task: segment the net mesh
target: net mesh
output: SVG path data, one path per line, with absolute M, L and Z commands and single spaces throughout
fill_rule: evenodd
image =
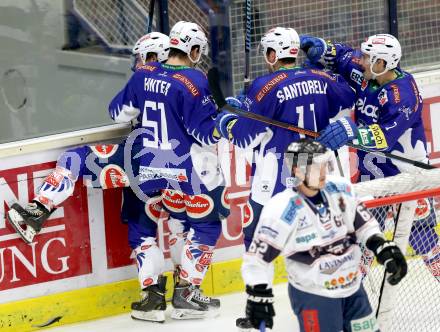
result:
M 150 0 L 74 0 L 74 7 L 75 11 L 102 40 L 110 48 L 130 50 L 138 39 L 147 32 L 148 22 L 148 16 L 150 5 Z M 209 36 L 209 17 L 197 5 L 194 0 L 178 1 L 169 0 L 168 3 L 168 14 L 170 28 L 179 21 L 187 21 L 196 22 L 204 31 L 207 36 Z M 209 56 L 202 56 L 201 62 L 198 64 L 199 68 L 206 72 L 211 65 Z M 153 31 L 156 31 L 157 21 L 155 14 L 153 21 Z M 156 1 L 154 12 L 157 14 L 158 10 L 158 5 Z
M 148 11 L 135 0 L 129 0 L 125 1 L 117 0 L 74 0 L 73 5 L 75 11 L 79 16 L 101 39 L 105 44 L 111 48 L 120 49 L 131 49 L 135 43 L 142 35 L 146 33 L 148 24 Z
M 438 314 L 440 307 L 438 300 L 440 293 L 440 250 L 438 242 L 438 225 L 439 207 L 435 197 L 421 197 L 409 202 L 401 202 L 397 196 L 394 204 L 371 208 L 370 212 L 375 216 L 388 239 L 392 239 L 405 251 L 408 264 L 408 275 L 396 286 L 391 287 L 386 284 L 382 290 L 384 275 L 384 268 L 373 261 L 371 252 L 365 251 L 362 268 L 367 272 L 363 282 L 374 311 L 383 311 L 392 310 L 379 319 L 383 331 L 438 331 L 440 326 L 440 318 Z M 371 198 L 405 193 L 411 191 L 424 189 L 439 188 L 440 184 L 439 169 L 427 171 L 422 171 L 416 174 L 401 174 L 397 176 L 356 184 L 355 189 L 361 196 Z M 406 215 L 402 210 L 407 209 Z M 367 202 L 374 202 L 374 199 Z
M 398 23 L 399 35 L 399 40 L 402 46 L 403 54 L 401 63 L 403 67 L 411 66 L 430 65 L 438 65 L 440 58 L 440 53 L 437 48 L 440 42 L 440 20 L 438 19 L 440 15 L 440 10 L 439 1 L 423 0 L 413 1 L 405 0 L 397 2 Z

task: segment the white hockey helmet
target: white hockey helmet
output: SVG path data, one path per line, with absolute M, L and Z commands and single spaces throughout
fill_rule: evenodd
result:
M 195 23 L 183 21 L 180 21 L 175 24 L 171 30 L 170 35 L 170 47 L 178 49 L 187 54 L 191 62 L 196 63 L 200 62 L 201 54 L 208 55 L 208 42 L 205 34 L 199 25 Z M 194 46 L 200 46 L 200 52 L 199 57 L 195 60 L 191 59 L 190 55 L 191 51 Z
M 148 53 L 156 53 L 159 62 L 167 61 L 170 45 L 170 40 L 168 36 L 159 32 L 152 32 L 141 37 L 135 44 L 132 50 L 132 54 L 135 55 L 139 54 L 143 64 L 145 65 L 147 58 Z
M 260 47 L 262 47 L 263 55 L 266 62 L 270 65 L 275 64 L 279 59 L 290 58 L 297 58 L 299 52 L 300 46 L 300 39 L 298 34 L 295 29 L 290 28 L 276 27 L 269 30 L 262 38 L 260 43 Z M 268 47 L 272 49 L 276 52 L 276 58 L 274 62 L 270 63 L 267 59 L 266 55 Z
M 361 43 L 361 49 L 362 53 L 370 56 L 370 68 L 373 74 L 377 76 L 384 74 L 387 71 L 396 68 L 401 58 L 401 46 L 398 40 L 394 36 L 387 34 L 377 34 L 371 36 L 367 38 L 365 42 Z M 385 70 L 381 73 L 375 73 L 372 68 L 378 59 L 383 59 L 386 63 Z

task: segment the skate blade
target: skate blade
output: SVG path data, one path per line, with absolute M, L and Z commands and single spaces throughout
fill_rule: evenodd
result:
M 19 236 L 28 244 L 30 244 L 33 240 L 33 239 L 36 234 L 35 230 L 31 227 L 29 226 L 25 229 L 22 228 L 23 219 L 22 218 L 18 212 L 13 209 L 10 209 L 7 214 L 7 219 L 10 224 L 14 229 Z
M 164 323 L 165 321 L 165 311 L 163 310 L 154 310 L 146 312 L 144 311 L 132 310 L 131 315 L 132 318 L 138 320 L 154 322 L 159 323 Z
M 178 309 L 174 308 L 171 314 L 171 318 L 178 320 L 193 319 L 215 318 L 215 317 L 219 316 L 220 312 L 219 308 L 215 309 L 210 309 L 206 311 L 195 310 L 191 309 Z

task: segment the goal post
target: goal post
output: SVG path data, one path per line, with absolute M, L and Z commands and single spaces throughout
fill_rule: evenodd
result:
M 387 238 L 394 240 L 401 250 L 405 253 L 408 264 L 408 275 L 396 286 L 392 286 L 387 283 L 384 268 L 378 264 L 372 263 L 372 255 L 368 252 L 364 255 L 361 268 L 366 273 L 363 283 L 378 319 L 379 325 L 383 331 L 429 331 L 440 330 L 440 320 L 438 299 L 440 295 L 440 250 L 438 242 L 436 197 L 440 197 L 440 169 L 433 169 L 401 174 L 391 177 L 358 183 L 354 185 L 354 190 L 378 221 Z

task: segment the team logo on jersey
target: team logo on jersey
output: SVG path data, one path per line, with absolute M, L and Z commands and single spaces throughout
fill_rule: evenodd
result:
M 162 210 L 163 212 L 162 198 L 161 196 L 157 196 L 149 199 L 147 201 L 145 205 L 145 211 L 148 217 L 152 220 L 156 222 L 157 222 L 160 217 Z
M 289 225 L 291 225 L 295 219 L 295 218 L 297 214 L 298 210 L 304 206 L 302 200 L 298 197 L 294 197 L 289 200 L 289 201 L 288 205 L 283 212 L 281 216 L 282 220 Z
M 298 231 L 309 228 L 309 227 L 313 226 L 313 222 L 308 218 L 305 216 L 299 218 L 298 223 L 297 231 Z
M 119 166 L 114 164 L 110 164 L 105 166 L 102 170 L 100 174 L 100 184 L 103 189 L 127 187 L 129 184 L 129 180 L 124 170 Z
M 400 103 L 401 100 L 400 93 L 398 86 L 395 84 L 391 84 L 390 86 L 392 90 L 393 95 L 394 103 Z
M 191 80 L 190 80 L 185 76 L 182 75 L 178 73 L 175 74 L 171 76 L 183 83 L 190 92 L 194 97 L 200 94 L 198 90 Z
M 163 193 L 162 199 L 162 203 L 166 209 L 167 209 L 172 212 L 180 213 L 185 211 L 185 204 L 183 194 L 178 192 L 174 190 L 165 190 Z
M 211 102 L 212 98 L 213 98 L 212 95 L 207 96 L 209 95 L 205 96 L 204 97 L 202 100 L 202 105 L 204 106 Z
M 384 105 L 388 102 L 387 91 L 384 89 L 382 89 L 378 96 L 379 103 L 382 107 Z
M 90 147 L 94 154 L 98 156 L 100 158 L 108 158 L 114 155 L 116 152 L 118 148 L 118 145 L 113 145 L 111 144 L 107 145 L 104 144 L 100 145 L 90 146 Z
M 414 220 L 418 221 L 426 218 L 430 215 L 431 207 L 429 200 L 426 198 L 422 199 L 418 199 L 417 202 L 417 206 L 415 211 Z
M 404 114 L 407 121 L 408 120 L 409 120 L 410 115 L 412 112 L 412 111 L 409 107 L 405 106 L 403 106 L 399 108 L 398 111 Z
M 367 82 L 364 78 L 361 84 L 361 90 L 363 91 L 367 88 L 368 84 L 368 80 Z
M 286 73 L 281 73 L 274 77 L 262 87 L 256 96 L 256 100 L 259 102 L 275 87 L 281 82 L 289 77 Z
M 195 219 L 202 218 L 210 214 L 214 207 L 214 203 L 211 197 L 207 195 L 203 194 L 199 195 L 188 195 L 184 194 L 184 201 L 186 208 L 186 212 L 188 216 Z
M 203 272 L 205 268 L 206 267 L 200 264 L 196 264 L 195 267 L 195 269 L 199 272 Z

